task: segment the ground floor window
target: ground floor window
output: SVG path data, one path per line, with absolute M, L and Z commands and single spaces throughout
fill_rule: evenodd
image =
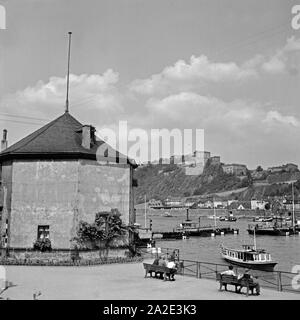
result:
M 38 226 L 37 240 L 38 239 L 49 239 L 49 225 L 42 225 Z

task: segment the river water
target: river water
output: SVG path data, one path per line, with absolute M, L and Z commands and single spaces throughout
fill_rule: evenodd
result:
M 178 248 L 180 251 L 180 259 L 184 259 L 207 262 L 219 263 L 224 264 L 224 260 L 220 257 L 220 245 L 223 244 L 232 248 L 240 248 L 244 244 L 253 244 L 253 236 L 248 234 L 247 229 L 248 224 L 252 222 L 253 215 L 246 215 L 241 211 L 234 215 L 238 217 L 237 222 L 221 222 L 217 221 L 217 226 L 229 226 L 233 228 L 239 228 L 239 235 L 234 235 L 230 234 L 222 236 L 208 237 L 194 237 L 184 240 L 156 240 L 156 246 L 164 248 Z M 291 271 L 292 267 L 296 265 L 300 265 L 300 235 L 284 236 L 266 236 L 260 235 L 256 237 L 257 248 L 262 248 L 267 250 L 271 255 L 273 260 L 278 263 L 274 270 Z M 186 210 L 171 210 L 172 217 L 163 217 L 162 214 L 167 210 L 148 209 L 146 220 L 147 227 L 149 227 L 149 220 L 152 219 L 152 231 L 172 231 L 180 223 L 186 219 Z M 213 210 L 205 209 L 197 209 L 193 210 L 189 210 L 189 219 L 197 223 L 200 216 L 200 225 L 214 225 L 214 220 L 207 217 L 214 215 Z M 145 215 L 144 210 L 137 209 L 137 221 L 143 228 L 145 224 Z M 218 216 L 227 214 L 224 210 L 216 210 L 216 215 Z

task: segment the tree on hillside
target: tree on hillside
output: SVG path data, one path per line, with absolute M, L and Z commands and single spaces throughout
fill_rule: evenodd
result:
M 259 165 L 258 167 L 257 165 L 256 171 L 259 172 L 263 171 L 263 168 Z
M 248 186 L 254 185 L 253 184 L 253 179 L 251 175 L 251 173 L 247 168 L 246 172 L 247 178 Z M 243 185 L 246 186 L 247 186 L 247 185 Z

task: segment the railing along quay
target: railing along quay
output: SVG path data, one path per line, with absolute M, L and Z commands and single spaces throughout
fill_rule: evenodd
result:
M 179 262 L 180 260 L 179 249 L 175 248 L 164 248 L 158 247 L 160 248 L 151 247 L 153 248 L 139 248 L 139 251 L 141 255 L 145 258 L 154 259 L 161 255 L 166 256 L 167 260 L 168 259 L 172 256 L 174 257 L 175 261 Z
M 191 276 L 200 279 L 202 278 L 216 280 L 216 274 L 228 270 L 228 264 L 222 264 L 210 262 L 197 261 L 184 259 L 180 259 L 179 249 L 171 248 L 140 248 L 140 252 L 144 258 L 153 259 L 161 255 L 165 255 L 168 259 L 172 254 L 175 258 L 175 260 L 179 262 L 178 274 L 185 276 Z M 300 288 L 293 286 L 293 282 L 297 283 L 296 279 L 300 278 L 299 273 L 294 273 L 286 271 L 263 271 L 234 266 L 234 270 L 236 274 L 243 274 L 245 270 L 249 270 L 249 272 L 259 283 L 261 287 L 281 291 L 300 293 Z
M 293 285 L 293 281 L 295 282 L 295 277 L 299 277 L 299 273 L 295 273 L 284 271 L 265 271 L 244 268 L 240 267 L 234 267 L 235 274 L 243 274 L 245 271 L 247 269 L 252 276 L 255 277 L 261 286 L 267 288 L 274 289 L 278 291 L 285 291 L 289 292 L 300 293 L 300 289 Z M 191 276 L 197 278 L 201 278 L 212 279 L 216 280 L 216 274 L 222 272 L 229 269 L 227 264 L 220 264 L 200 261 L 184 260 L 180 260 L 181 264 L 181 267 L 178 273 L 184 276 Z

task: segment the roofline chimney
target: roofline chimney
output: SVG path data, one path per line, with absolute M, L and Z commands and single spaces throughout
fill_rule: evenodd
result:
M 82 128 L 82 146 L 87 149 L 91 149 L 91 147 L 95 142 L 95 129 L 93 126 L 89 125 L 83 125 Z
M 7 131 L 5 128 L 3 131 L 3 139 L 1 141 L 1 152 L 5 150 L 5 148 L 6 150 L 8 146 L 7 135 Z

